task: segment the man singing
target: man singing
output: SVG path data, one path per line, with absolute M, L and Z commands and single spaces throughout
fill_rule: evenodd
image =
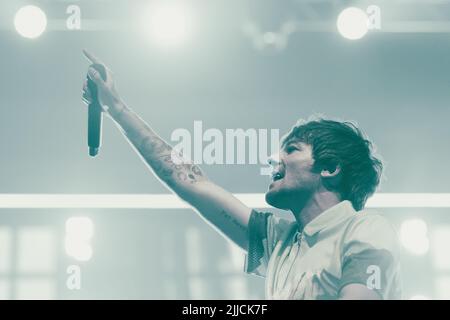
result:
M 375 191 L 381 177 L 382 163 L 373 154 L 371 143 L 353 123 L 320 119 L 298 123 L 282 138 L 279 159 L 271 160 L 274 170 L 266 196 L 267 203 L 277 208 L 288 210 L 296 217 L 294 221 L 280 218 L 270 213 L 261 213 L 247 207 L 230 193 L 209 180 L 198 166 L 179 159 L 183 158 L 152 130 L 150 126 L 125 104 L 115 88 L 111 71 L 107 67 L 107 76 L 105 82 L 92 64 L 88 71 L 88 76 L 97 86 L 100 103 L 161 182 L 185 201 L 220 232 L 247 252 L 245 272 L 266 277 L 266 297 L 270 299 L 400 299 L 399 262 L 399 251 L 396 234 L 388 222 L 381 216 L 364 211 L 365 202 Z M 83 89 L 83 98 L 85 102 L 93 101 L 86 82 Z M 90 53 L 83 51 L 91 63 L 105 65 Z

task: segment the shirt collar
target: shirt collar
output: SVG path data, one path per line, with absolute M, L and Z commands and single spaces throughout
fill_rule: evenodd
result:
M 336 226 L 342 222 L 355 215 L 356 213 L 350 201 L 345 200 L 326 210 L 316 217 L 305 226 L 303 230 L 303 233 L 308 236 L 312 236 L 322 230 L 326 228 L 332 228 Z

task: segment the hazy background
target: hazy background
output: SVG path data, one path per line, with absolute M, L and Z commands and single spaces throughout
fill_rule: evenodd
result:
M 104 122 L 103 141 L 99 156 L 92 160 L 87 154 L 86 138 L 87 114 L 81 99 L 81 89 L 88 65 L 81 52 L 84 47 L 96 54 L 115 72 L 117 88 L 126 102 L 166 140 L 177 127 L 193 130 L 193 121 L 202 120 L 204 129 L 249 128 L 279 129 L 283 134 L 300 118 L 306 118 L 314 113 L 357 121 L 373 141 L 386 162 L 385 178 L 379 190 L 384 193 L 449 193 L 450 131 L 450 34 L 442 26 L 450 19 L 450 1 L 288 1 L 270 0 L 184 1 L 193 15 L 194 27 L 188 40 L 177 48 L 165 49 L 143 36 L 134 26 L 137 15 L 150 1 L 1 1 L 0 6 L 0 83 L 1 103 L 0 130 L 0 194 L 168 193 L 166 189 L 155 179 L 109 119 Z M 147 298 L 151 299 L 208 298 L 264 298 L 263 281 L 243 274 L 243 257 L 190 210 L 64 209 L 0 209 L 0 298 Z M 450 298 L 450 269 L 436 269 L 431 250 L 422 255 L 404 254 L 405 299 L 418 294 L 433 298 Z M 259 175 L 259 165 L 210 165 L 202 167 L 211 179 L 234 193 L 264 193 L 270 178 Z M 356 41 L 345 40 L 336 30 L 335 21 L 340 11 L 349 6 L 366 8 L 371 3 L 381 7 L 382 28 Z M 292 19 L 304 22 L 320 21 L 330 27 L 323 32 L 296 32 L 290 35 L 285 49 L 257 50 L 242 27 L 250 21 L 259 25 L 262 31 L 278 31 L 283 23 Z M 92 259 L 80 262 L 66 256 L 64 248 L 64 225 L 67 218 L 79 215 L 91 217 L 95 227 Z M 16 11 L 24 4 L 35 4 L 45 11 L 49 20 L 48 30 L 39 38 L 31 40 L 21 37 L 14 29 L 13 19 Z M 428 224 L 431 239 L 433 228 L 450 224 L 449 208 L 443 209 L 387 209 L 382 211 L 396 227 L 405 219 L 420 217 Z M 81 7 L 82 29 L 73 31 L 65 29 L 66 8 L 70 3 Z M 66 267 L 73 264 L 80 265 L 82 272 L 82 289 L 69 291 L 66 286 Z M 419 31 L 383 32 L 383 26 L 406 20 Z M 420 30 L 422 21 L 436 23 L 436 29 Z

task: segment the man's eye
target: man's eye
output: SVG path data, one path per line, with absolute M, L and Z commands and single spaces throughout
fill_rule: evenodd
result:
M 295 147 L 293 146 L 289 146 L 286 148 L 286 152 L 288 153 L 292 153 L 294 151 L 299 150 Z

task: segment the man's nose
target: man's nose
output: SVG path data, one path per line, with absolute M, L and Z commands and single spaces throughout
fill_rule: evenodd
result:
M 280 158 L 279 153 L 275 153 L 270 156 L 268 160 L 268 164 L 274 168 L 275 167 L 279 165 L 280 163 Z

